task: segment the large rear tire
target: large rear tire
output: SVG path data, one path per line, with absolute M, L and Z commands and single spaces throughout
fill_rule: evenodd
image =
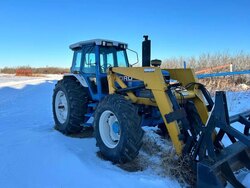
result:
M 138 154 L 142 144 L 143 131 L 141 127 L 141 119 L 138 114 L 137 107 L 134 105 L 122 95 L 113 94 L 105 97 L 99 104 L 95 112 L 94 129 L 95 136 L 98 146 L 103 157 L 115 163 L 124 163 L 133 160 Z
M 82 130 L 82 126 L 81 125 L 84 121 L 84 116 L 87 110 L 88 94 L 88 90 L 81 85 L 78 81 L 71 77 L 64 77 L 62 80 L 58 81 L 58 82 L 55 87 L 53 97 L 53 113 L 55 124 L 55 128 L 61 132 L 65 134 L 69 134 L 76 133 L 80 132 Z

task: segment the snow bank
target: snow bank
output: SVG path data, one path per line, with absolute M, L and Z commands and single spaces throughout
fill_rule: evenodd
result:
M 31 85 L 36 85 L 44 82 L 50 80 L 57 80 L 62 78 L 62 75 L 50 75 L 50 74 L 42 76 L 43 77 L 34 77 L 18 76 L 18 77 L 14 75 L 10 74 L 0 74 L 0 88 L 5 87 L 18 88 L 20 89 L 24 87 L 28 84 Z

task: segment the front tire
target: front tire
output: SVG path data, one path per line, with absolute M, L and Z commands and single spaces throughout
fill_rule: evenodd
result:
M 69 77 L 64 77 L 62 80 L 58 81 L 58 82 L 55 87 L 53 97 L 53 113 L 55 124 L 55 128 L 61 132 L 65 134 L 69 134 L 76 133 L 80 132 L 82 130 L 82 126 L 81 125 L 84 121 L 84 116 L 87 110 L 88 95 L 87 90 L 86 88 L 85 88 L 78 82 L 73 78 Z
M 133 160 L 138 154 L 142 144 L 143 131 L 141 128 L 141 119 L 138 114 L 136 106 L 134 105 L 122 95 L 113 94 L 105 97 L 99 104 L 97 108 L 95 113 L 94 128 L 97 145 L 102 153 L 103 157 L 115 163 L 124 163 Z

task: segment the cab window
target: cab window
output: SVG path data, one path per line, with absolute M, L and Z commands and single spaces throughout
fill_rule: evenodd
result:
M 76 71 L 79 72 L 80 71 L 81 63 L 82 53 L 80 49 L 79 51 L 75 51 L 74 54 L 73 62 L 71 70 L 72 72 Z
M 127 67 L 127 62 L 128 64 L 127 60 L 125 50 L 121 50 L 117 51 L 117 58 L 118 66 L 121 67 Z
M 89 48 L 85 48 L 84 53 L 83 63 L 82 70 L 83 73 L 91 73 L 95 74 L 96 68 L 95 50 L 94 47 L 87 47 Z
M 124 49 L 120 49 L 115 47 L 100 47 L 100 61 L 101 73 L 106 73 L 107 69 L 107 68 L 112 67 L 128 67 L 128 62 L 126 52 Z

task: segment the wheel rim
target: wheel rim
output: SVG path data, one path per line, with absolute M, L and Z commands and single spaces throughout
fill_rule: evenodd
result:
M 105 110 L 101 115 L 99 122 L 99 130 L 101 138 L 105 145 L 110 148 L 115 148 L 118 144 L 120 140 L 121 131 L 120 126 L 120 125 L 117 118 L 114 113 L 108 110 Z
M 55 107 L 56 115 L 58 120 L 61 124 L 65 123 L 68 115 L 68 104 L 65 93 L 61 90 L 57 92 L 55 100 Z

